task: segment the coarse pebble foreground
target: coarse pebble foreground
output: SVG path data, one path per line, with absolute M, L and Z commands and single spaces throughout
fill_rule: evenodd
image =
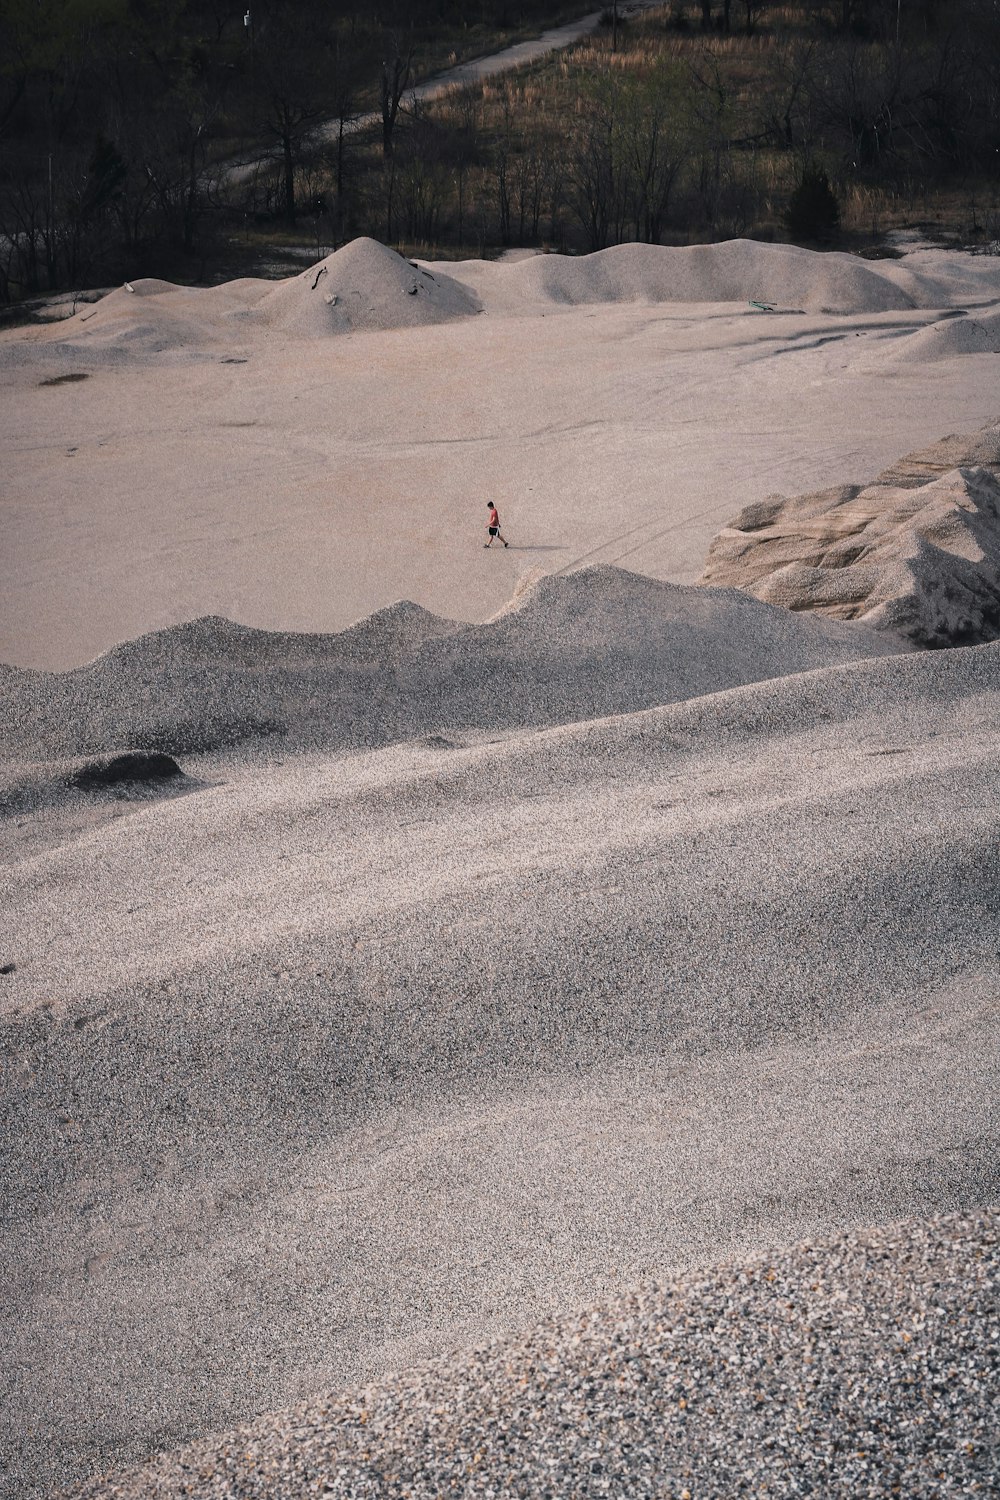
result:
M 374 1386 L 307 1403 L 161 1458 L 128 1476 L 97 1479 L 71 1493 L 78 1500 L 290 1500 L 318 1494 L 377 1500 L 514 1496 L 556 1500 L 603 1496 L 714 1500 L 739 1495 L 852 1497 L 994 1495 L 1000 1452 L 997 1341 L 998 1214 L 996 1210 L 910 1220 L 787 1248 L 643 1289 L 600 1306 L 550 1319 L 523 1337 L 409 1371 Z
M 664 707 L 482 743 L 409 743 L 349 756 L 310 753 L 261 764 L 243 750 L 180 759 L 180 794 L 93 792 L 92 821 L 83 829 L 37 812 L 12 817 L 11 878 L 0 887 L 2 1042 L 11 1063 L 0 1099 L 2 1238 L 0 1336 L 13 1377 L 1 1415 L 9 1497 L 39 1495 L 273 1411 L 523 1329 L 689 1267 L 872 1224 L 1000 1202 L 996 1123 L 1000 925 L 1000 643 L 975 648 L 855 661 Z

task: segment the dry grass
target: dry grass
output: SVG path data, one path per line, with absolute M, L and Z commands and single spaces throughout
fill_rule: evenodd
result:
M 891 182 L 849 172 L 846 143 L 817 136 L 809 116 L 793 117 L 791 146 L 785 139 L 785 110 L 796 107 L 796 83 L 809 52 L 819 55 L 828 78 L 836 77 L 841 51 L 877 59 L 877 47 L 846 40 L 823 28 L 814 9 L 788 3 L 765 11 L 755 35 L 703 33 L 699 6 L 664 6 L 622 26 L 617 50 L 606 27 L 573 48 L 477 86 L 453 90 L 427 111 L 427 118 L 466 142 L 467 158 L 438 157 L 433 131 L 420 139 L 397 172 L 392 223 L 385 224 L 386 174 L 374 140 L 362 171 L 356 231 L 418 243 L 427 255 L 449 255 L 458 242 L 483 254 L 499 244 L 548 242 L 559 248 L 590 249 L 582 220 L 572 209 L 574 144 L 593 118 L 595 90 L 611 90 L 633 78 L 641 89 L 661 87 L 668 98 L 669 129 L 681 139 L 682 162 L 660 237 L 669 244 L 747 235 L 785 239 L 784 213 L 807 159 L 824 165 L 839 200 L 844 243 L 872 240 L 907 223 L 941 224 L 954 238 L 997 237 L 1000 218 L 995 197 L 979 188 L 929 187 L 925 176 L 897 169 Z M 733 25 L 743 22 L 744 9 L 733 5 Z M 414 217 L 407 204 L 425 204 Z

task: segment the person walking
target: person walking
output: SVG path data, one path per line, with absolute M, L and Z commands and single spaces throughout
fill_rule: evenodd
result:
M 488 525 L 489 540 L 484 545 L 486 549 L 490 547 L 495 539 L 499 540 L 506 549 L 509 545 L 500 532 L 500 520 L 496 505 L 492 502 L 487 502 L 487 507 L 489 512 Z

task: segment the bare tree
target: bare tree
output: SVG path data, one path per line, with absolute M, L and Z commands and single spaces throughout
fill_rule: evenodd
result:
M 663 232 L 672 192 L 688 149 L 686 139 L 687 81 L 677 66 L 669 64 L 643 79 L 624 84 L 618 116 L 623 171 L 626 176 L 631 218 L 635 239 L 657 244 Z
M 724 167 L 729 158 L 734 131 L 736 102 L 730 80 L 720 65 L 718 57 L 707 51 L 700 57 L 692 60 L 688 65 L 692 83 L 689 95 L 691 103 L 691 148 L 697 159 L 697 188 L 708 225 L 713 230 L 719 220 L 725 173 Z
M 394 31 L 387 31 L 385 35 L 381 69 L 380 101 L 381 105 L 383 159 L 388 160 L 392 154 L 394 130 L 401 102 L 411 77 L 412 48 L 405 51 L 400 48 L 398 36 Z
M 814 126 L 811 107 L 811 92 L 815 84 L 816 43 L 814 38 L 775 48 L 773 69 L 773 86 L 758 100 L 760 137 L 791 150 L 799 149 L 806 155 L 810 153 Z
M 568 167 L 568 179 L 571 195 L 571 205 L 586 234 L 590 252 L 604 249 L 611 241 L 620 203 L 614 148 L 614 115 L 609 107 L 593 109 L 574 133 Z
M 747 36 L 753 35 L 761 16 L 765 10 L 766 0 L 744 0 L 745 22 L 745 31 Z M 729 29 L 727 15 L 727 30 Z
M 906 110 L 902 60 L 897 50 L 860 42 L 854 42 L 833 57 L 825 73 L 814 82 L 813 98 L 826 138 L 841 150 L 849 166 L 855 171 L 866 169 L 886 160 L 894 150 L 897 127 Z
M 678 65 L 671 63 L 644 76 L 609 71 L 588 92 L 585 116 L 572 141 L 569 168 L 570 201 L 593 250 L 630 239 L 658 242 L 662 234 L 671 196 L 688 148 L 688 82 Z
M 479 158 L 480 148 L 478 137 L 478 110 L 481 97 L 481 89 L 467 86 L 450 92 L 445 116 L 449 123 L 449 153 L 457 199 L 457 237 L 460 245 L 464 242 L 466 207 L 466 182 L 469 169 Z

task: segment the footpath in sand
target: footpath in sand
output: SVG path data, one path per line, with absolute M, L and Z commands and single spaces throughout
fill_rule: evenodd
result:
M 899 454 L 995 417 L 994 353 L 956 351 L 922 364 L 880 357 L 997 299 L 995 265 L 938 256 L 881 265 L 742 244 L 675 253 L 631 247 L 589 260 L 420 268 L 362 241 L 292 281 L 188 292 L 137 282 L 63 325 L 0 341 L 12 474 L 0 697 L 0 1100 L 4 1383 L 1 1494 L 34 1499 L 79 1484 L 89 1497 L 512 1494 L 727 1496 L 743 1485 L 838 1496 L 987 1494 L 996 1450 L 995 1274 L 997 995 L 1000 978 L 1000 641 L 929 653 L 904 635 L 683 582 L 703 569 L 709 537 L 756 497 L 912 470 Z M 506 527 L 561 538 L 486 558 L 469 491 L 499 497 Z M 773 296 L 776 278 L 796 294 L 785 311 L 753 315 L 740 298 Z M 919 593 L 942 574 L 906 574 Z

